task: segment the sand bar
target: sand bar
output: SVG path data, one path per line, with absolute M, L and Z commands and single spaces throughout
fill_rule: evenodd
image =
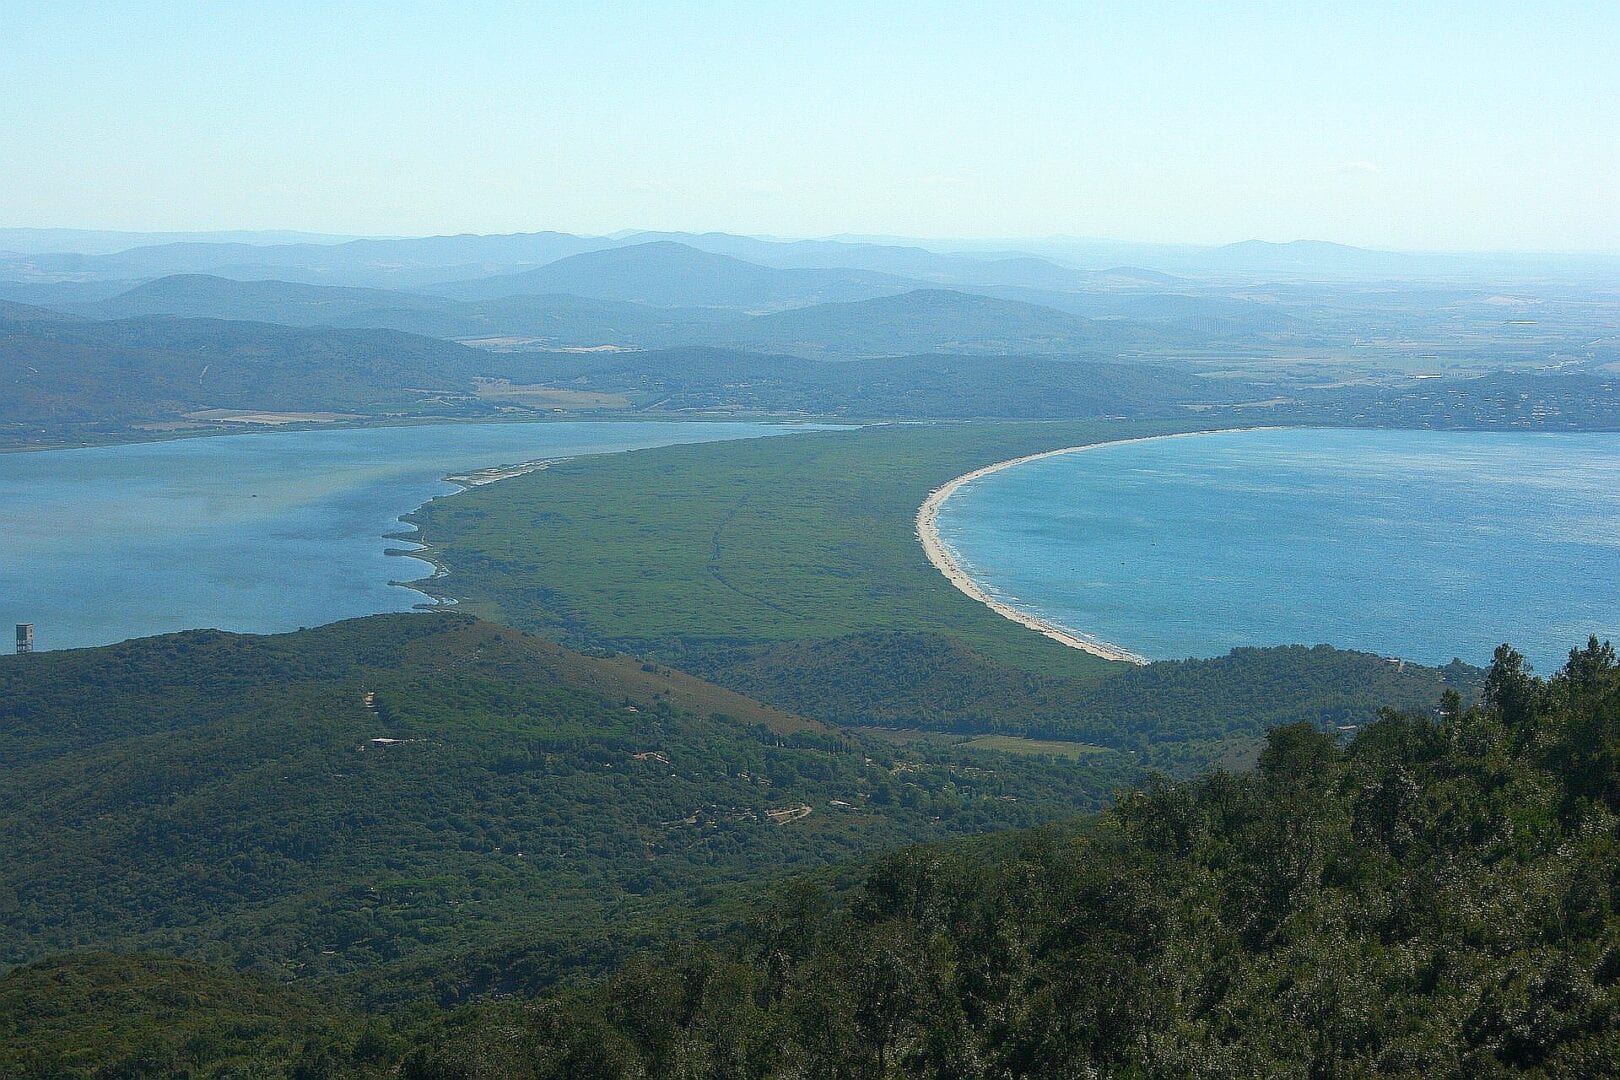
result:
M 446 476 L 444 480 L 469 488 L 476 487 L 506 479 L 542 470 L 565 459 L 553 458 L 513 464 L 494 466 Z
M 1057 449 L 998 462 L 959 476 L 931 492 L 918 511 L 916 522 L 917 534 L 928 560 L 960 591 L 1000 615 L 1064 645 L 1110 660 L 1142 665 L 1149 663 L 1146 658 L 1116 645 L 1046 621 L 995 599 L 963 570 L 939 536 L 936 517 L 942 505 L 965 485 L 989 475 L 1037 460 L 1133 443 L 1240 431 L 1273 430 L 1269 428 L 1225 428 L 1109 441 Z

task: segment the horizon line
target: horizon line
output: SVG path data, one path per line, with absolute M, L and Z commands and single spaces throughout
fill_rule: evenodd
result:
M 945 235 L 935 236 L 847 232 L 807 235 L 683 228 L 623 228 L 604 232 L 546 228 L 495 231 L 464 230 L 417 233 L 372 233 L 334 232 L 301 227 L 129 228 L 74 225 L 29 225 L 3 224 L 0 232 L 75 233 L 101 233 L 132 236 L 188 235 L 201 237 L 237 234 L 285 234 L 346 242 L 382 240 L 419 240 L 464 237 L 493 238 L 551 233 L 585 239 L 620 240 L 642 235 L 727 236 L 781 244 L 812 242 L 890 246 L 933 244 L 1086 244 L 1210 251 L 1250 244 L 1280 247 L 1299 245 L 1323 245 L 1371 254 L 1467 257 L 1517 257 L 1620 258 L 1620 248 L 1468 248 L 1371 246 L 1311 236 L 1274 240 L 1256 236 L 1218 242 L 1147 240 L 1059 233 L 1016 235 Z

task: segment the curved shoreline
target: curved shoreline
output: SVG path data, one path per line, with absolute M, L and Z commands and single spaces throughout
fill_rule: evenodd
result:
M 939 536 L 936 517 L 944 503 L 967 484 L 992 474 L 1037 460 L 1134 443 L 1244 431 L 1269 430 L 1273 427 L 1214 429 L 1121 439 L 1062 448 L 1026 455 L 985 466 L 957 477 L 931 492 L 918 510 L 916 518 L 916 533 L 928 560 L 958 590 L 1003 617 L 1062 644 L 1104 659 L 1144 666 L 1151 662 L 1147 658 L 1112 643 L 1052 623 L 995 599 L 965 572 Z

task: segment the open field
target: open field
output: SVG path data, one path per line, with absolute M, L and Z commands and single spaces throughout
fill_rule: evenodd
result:
M 913 728 L 906 729 L 865 726 L 855 729 L 859 734 L 903 747 L 924 744 L 953 745 L 963 749 L 986 750 L 1025 755 L 1048 755 L 1073 760 L 1112 752 L 1109 748 L 1071 740 L 1035 739 L 1004 735 L 961 736 Z
M 1075 759 L 1108 752 L 1107 748 L 1076 742 L 1049 740 L 1039 740 L 999 735 L 984 735 L 967 740 L 963 745 L 971 749 L 992 750 L 1018 754 L 1042 754 Z
M 274 412 L 246 410 L 212 409 L 186 413 L 187 419 L 201 421 L 279 426 L 291 424 L 332 423 L 362 419 L 358 414 L 327 412 L 303 412 L 281 411 Z
M 622 394 L 606 393 L 594 393 L 540 385 L 516 385 L 507 380 L 479 380 L 476 385 L 476 394 L 481 399 L 510 402 L 535 406 L 551 405 L 579 409 L 628 409 L 633 403 Z

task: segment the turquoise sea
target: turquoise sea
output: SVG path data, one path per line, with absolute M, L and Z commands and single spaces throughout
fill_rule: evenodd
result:
M 558 422 L 509 424 L 464 424 L 247 434 L 78 449 L 0 454 L 0 623 L 9 652 L 12 623 L 34 622 L 38 649 L 79 647 L 198 627 L 260 632 L 283 631 L 365 614 L 409 609 L 426 598 L 391 581 L 425 578 L 433 568 L 422 560 L 388 556 L 386 550 L 414 546 L 385 536 L 405 529 L 397 519 L 431 499 L 459 490 L 443 477 L 488 466 L 674 444 L 758 437 L 802 430 L 787 426 L 735 423 Z
M 1509 641 L 1549 675 L 1591 633 L 1620 640 L 1620 434 L 1535 434 L 1295 429 L 1225 433 L 1126 444 L 1030 462 L 974 481 L 945 503 L 938 517 L 941 538 L 986 591 L 1015 607 L 1154 659 L 1216 656 L 1238 646 L 1325 643 L 1428 662 L 1487 663 L 1496 645 Z

